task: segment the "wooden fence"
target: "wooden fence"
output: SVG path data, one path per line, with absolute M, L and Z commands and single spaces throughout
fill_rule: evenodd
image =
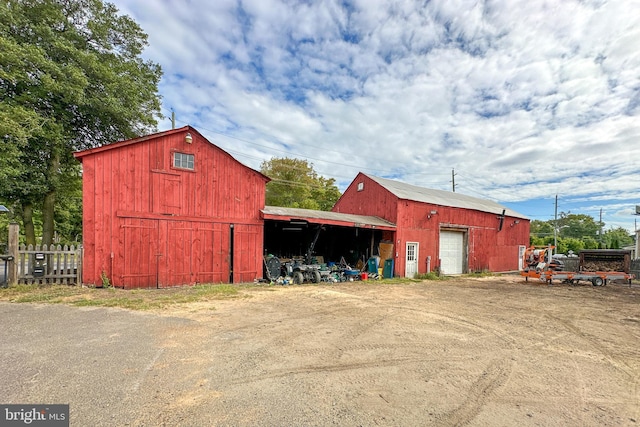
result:
M 19 226 L 12 222 L 9 227 L 8 256 L 12 259 L 7 262 L 7 274 L 4 278 L 5 284 L 68 284 L 82 284 L 82 257 L 83 253 L 82 246 L 76 246 L 47 245 L 26 246 L 18 243 L 19 233 Z
M 77 284 L 81 283 L 82 254 L 82 247 L 53 245 L 33 246 L 20 245 L 18 249 L 18 255 L 15 261 L 17 269 L 17 281 L 21 284 Z

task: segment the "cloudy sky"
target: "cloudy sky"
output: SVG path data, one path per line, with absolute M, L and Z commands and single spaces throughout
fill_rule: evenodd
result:
M 586 213 L 599 220 L 600 212 L 607 228 L 621 226 L 634 231 L 636 204 L 640 204 L 640 0 L 434 0 L 428 1 L 384 0 L 110 0 L 124 13 L 133 17 L 150 37 L 145 57 L 160 64 L 165 72 L 160 87 L 166 119 L 159 124 L 160 131 L 171 128 L 170 115 L 175 111 L 177 127 L 190 123 L 211 141 L 247 165 L 258 170 L 262 161 L 275 157 L 295 157 L 308 160 L 319 174 L 335 179 L 343 191 L 359 171 L 430 188 L 452 190 L 452 171 L 455 171 L 455 191 L 497 201 L 534 219 L 553 220 L 556 194 L 559 212 Z

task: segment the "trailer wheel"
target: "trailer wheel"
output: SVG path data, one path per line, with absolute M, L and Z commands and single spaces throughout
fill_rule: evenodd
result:
M 311 278 L 313 283 L 320 283 L 321 281 L 321 275 L 319 271 L 315 270 L 312 272 L 312 276 Z
M 297 271 L 293 273 L 293 282 L 294 284 L 299 285 L 303 283 L 304 281 L 304 277 L 302 273 L 298 271 Z
M 600 277 L 594 277 L 592 280 L 593 287 L 594 286 L 603 286 L 604 284 L 604 280 Z

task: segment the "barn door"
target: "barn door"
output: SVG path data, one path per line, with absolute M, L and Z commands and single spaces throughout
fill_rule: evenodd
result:
M 261 226 L 237 224 L 233 228 L 233 238 L 232 242 L 233 252 L 232 261 L 233 283 L 252 282 L 256 278 L 261 277 L 262 257 L 262 240 L 263 230 Z
M 191 243 L 192 247 L 191 266 L 192 278 L 195 283 L 216 283 L 227 282 L 229 279 L 229 231 L 227 225 L 219 224 L 199 223 L 194 226 Z
M 229 281 L 229 234 L 228 225 L 215 223 L 216 224 L 185 221 L 164 221 L 161 232 L 164 251 L 159 260 L 159 287 L 166 287 L 200 283 L 225 283 Z
M 165 241 L 166 247 L 164 255 L 160 261 L 160 278 L 158 286 L 161 287 L 189 284 L 193 282 L 191 275 L 192 239 L 193 232 L 191 223 L 186 221 L 166 221 L 166 237 Z
M 405 277 L 409 278 L 413 278 L 417 274 L 418 270 L 418 243 L 412 242 L 407 242 L 406 247 L 406 258 Z
M 114 283 L 115 286 L 121 286 L 126 289 L 131 288 L 156 288 L 158 281 L 158 257 L 156 256 L 158 252 L 158 221 L 145 219 L 131 218 L 127 218 L 121 226 L 121 237 L 123 241 L 122 245 L 123 249 L 121 262 L 121 266 L 115 266 L 121 273 L 119 283 Z
M 439 253 L 441 270 L 443 274 L 462 274 L 464 269 L 465 252 L 464 243 L 464 233 L 456 231 L 442 231 L 441 229 L 439 242 L 440 244 L 440 248 Z

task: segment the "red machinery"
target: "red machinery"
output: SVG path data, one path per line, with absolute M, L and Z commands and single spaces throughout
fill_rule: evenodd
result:
M 563 269 L 562 263 L 552 258 L 552 251 L 556 246 L 533 246 L 533 245 L 525 249 L 523 257 L 523 269 L 522 273 L 534 273 L 542 271 L 546 269 L 559 270 Z M 533 277 L 539 277 L 539 275 L 531 275 L 527 274 L 524 276 Z

